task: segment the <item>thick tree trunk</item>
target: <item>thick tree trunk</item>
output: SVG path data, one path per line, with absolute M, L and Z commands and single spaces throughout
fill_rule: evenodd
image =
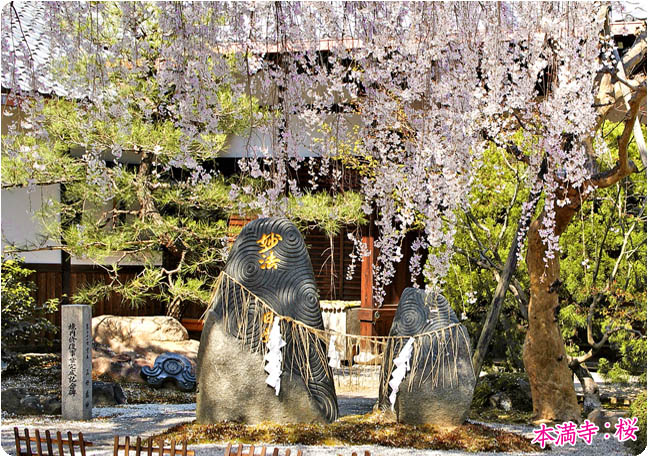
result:
M 530 278 L 529 325 L 523 348 L 523 361 L 530 381 L 534 413 L 537 421 L 572 421 L 580 423 L 580 409 L 574 388 L 572 373 L 568 365 L 568 359 L 557 320 L 558 296 L 555 285 L 560 279 L 559 252 L 554 257 L 545 261 L 547 250 L 539 231 L 542 227 L 544 212 L 531 224 L 528 234 L 527 264 Z M 564 230 L 578 208 L 561 207 L 557 209 L 555 233 L 559 236 Z
M 524 343 L 523 360 L 530 380 L 535 417 L 541 421 L 559 421 L 574 420 L 580 422 L 580 409 L 578 405 L 563 341 L 558 326 L 556 313 L 558 305 L 557 287 L 560 273 L 559 252 L 551 259 L 545 259 L 547 249 L 539 233 L 542 226 L 543 213 L 531 225 L 528 234 L 527 264 L 530 278 L 529 327 Z M 595 174 L 580 190 L 571 188 L 563 189 L 569 205 L 555 208 L 556 214 L 554 234 L 559 237 L 564 231 L 574 215 L 580 208 L 580 203 L 589 197 L 592 189 L 609 187 L 629 175 L 638 171 L 636 165 L 628 158 L 628 147 L 638 115 L 646 97 L 646 81 L 632 81 L 634 88 L 629 92 L 621 82 L 614 82 L 612 73 L 603 73 L 596 98 L 600 108 L 595 131 L 602 125 L 608 113 L 618 105 L 619 93 L 628 112 L 623 133 L 618 139 L 618 161 L 614 168 Z M 624 75 L 631 75 L 646 56 L 646 35 L 645 30 L 624 54 L 618 73 Z M 609 35 L 609 7 L 605 6 L 600 12 L 608 17 L 605 30 Z M 588 151 L 593 151 L 592 138 L 583 139 Z

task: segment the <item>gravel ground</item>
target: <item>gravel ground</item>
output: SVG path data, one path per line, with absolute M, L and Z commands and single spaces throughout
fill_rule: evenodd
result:
M 83 430 L 85 438 L 95 443 L 87 455 L 112 455 L 112 443 L 114 434 L 147 437 L 161 432 L 177 424 L 193 421 L 195 417 L 195 403 L 174 405 L 168 404 L 148 404 L 124 405 L 117 407 L 93 408 L 93 421 L 62 421 L 59 416 L 10 417 L 3 414 L 2 427 L 2 448 L 10 455 L 15 455 L 13 432 L 13 426 L 77 432 Z M 464 452 L 452 451 L 417 450 L 406 448 L 395 448 L 380 446 L 301 446 L 297 445 L 290 448 L 303 450 L 304 455 L 349 455 L 355 451 L 361 456 L 366 449 L 373 455 L 472 455 Z M 576 446 L 554 447 L 550 450 L 529 455 L 628 455 L 625 446 L 612 437 L 606 440 L 600 433 L 591 445 L 586 445 L 581 439 Z M 371 410 L 377 399 L 369 397 L 347 396 L 339 396 L 340 411 L 342 415 L 362 414 Z M 483 423 L 483 425 L 521 434 L 529 438 L 533 438 L 533 426 Z M 199 455 L 224 455 L 224 445 L 211 444 L 190 446 Z M 287 446 L 267 445 L 283 449 Z
M 81 430 L 94 445 L 89 451 L 89 455 L 112 455 L 113 435 L 146 437 L 162 432 L 175 425 L 195 420 L 195 403 L 187 403 L 193 400 L 193 395 L 181 398 L 171 397 L 166 399 L 169 404 L 130 404 L 117 407 L 101 407 L 93 408 L 93 421 L 64 421 L 58 416 L 26 416 L 16 417 L 2 412 L 1 441 L 3 450 L 10 455 L 15 455 L 13 426 L 75 432 Z M 342 370 L 336 372 L 336 385 L 341 416 L 364 414 L 371 411 L 376 401 L 378 367 L 367 367 L 357 371 L 352 379 Z M 372 455 L 474 455 L 458 451 L 439 451 L 377 446 L 298 446 L 290 448 L 302 449 L 305 455 L 349 455 L 354 451 L 361 455 L 368 449 Z M 606 439 L 602 433 L 595 437 L 591 446 L 579 439 L 576 446 L 555 447 L 533 455 L 628 455 L 627 448 L 613 437 Z M 42 394 L 53 394 L 60 388 L 60 370 L 51 369 L 38 375 L 2 376 L 2 389 L 28 386 Z M 124 387 L 130 402 L 160 401 L 171 394 L 161 391 L 149 392 L 145 386 L 137 385 Z M 645 385 L 618 385 L 601 382 L 597 379 L 602 396 L 615 395 L 624 398 L 631 398 L 644 389 Z M 533 426 L 474 422 L 520 434 L 530 439 L 534 437 Z M 225 447 L 217 444 L 191 445 L 198 455 L 223 455 Z M 283 449 L 286 446 L 266 445 Z M 580 385 L 575 383 L 576 391 L 580 390 Z M 183 404 L 173 404 L 181 401 L 188 402 Z

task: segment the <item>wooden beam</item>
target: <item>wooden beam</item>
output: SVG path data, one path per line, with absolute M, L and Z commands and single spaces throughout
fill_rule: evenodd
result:
M 201 332 L 203 329 L 204 322 L 203 321 L 199 319 L 189 318 L 182 318 L 180 321 L 183 326 L 187 329 L 187 331 Z
M 338 289 L 337 300 L 344 300 L 344 241 L 346 233 L 346 228 L 342 233 L 338 235 L 338 245 L 339 243 L 338 251 L 338 267 L 337 271 L 338 277 Z M 332 270 L 332 274 L 334 273 Z
M 373 274 L 374 252 L 374 238 L 369 230 L 368 235 L 363 236 L 362 241 L 366 245 L 369 252 L 368 256 L 362 258 L 361 269 L 361 308 L 359 312 L 360 326 L 360 331 L 361 335 L 368 336 L 376 335 L 373 323 Z

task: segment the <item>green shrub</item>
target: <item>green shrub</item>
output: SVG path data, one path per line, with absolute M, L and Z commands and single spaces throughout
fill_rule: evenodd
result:
M 629 414 L 630 417 L 637 417 L 638 419 L 637 425 L 640 429 L 636 432 L 637 440 L 635 441 L 626 441 L 626 444 L 634 455 L 639 455 L 646 449 L 647 445 L 647 397 L 646 392 L 642 392 L 635 400 L 630 407 Z
M 489 407 L 489 398 L 494 394 L 498 392 L 503 392 L 507 394 L 511 400 L 513 408 L 518 411 L 527 412 L 532 411 L 533 407 L 531 398 L 528 378 L 526 374 L 501 372 L 501 373 L 488 374 L 479 379 L 474 391 L 472 403 L 472 407 L 479 409 Z
M 2 261 L 1 274 L 1 339 L 3 348 L 17 350 L 29 348 L 36 346 L 49 346 L 52 340 L 52 336 L 56 331 L 56 327 L 45 318 L 47 314 L 56 311 L 58 304 L 58 300 L 50 300 L 39 306 L 33 295 L 35 287 L 34 283 L 28 279 L 33 270 L 26 269 L 21 261 L 11 260 Z

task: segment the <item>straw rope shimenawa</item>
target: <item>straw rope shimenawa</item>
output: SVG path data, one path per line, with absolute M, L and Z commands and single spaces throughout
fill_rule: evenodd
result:
M 308 355 L 312 347 L 321 364 L 328 365 L 328 355 L 326 349 L 331 338 L 335 337 L 335 344 L 344 346 L 343 353 L 353 353 L 352 349 L 359 348 L 364 352 L 369 352 L 378 365 L 381 361 L 389 367 L 387 375 L 380 380 L 381 387 L 385 388 L 390 379 L 393 368 L 393 360 L 398 354 L 398 350 L 391 351 L 387 354 L 388 360 L 381 360 L 385 355 L 385 348 L 388 342 L 395 342 L 395 349 L 402 348 L 407 340 L 414 338 L 410 369 L 406 389 L 411 390 L 414 385 L 432 380 L 433 385 L 452 386 L 458 383 L 457 358 L 459 344 L 465 344 L 469 350 L 470 345 L 465 328 L 458 322 L 442 328 L 412 336 L 366 336 L 343 333 L 328 329 L 323 330 L 315 328 L 290 317 L 277 314 L 270 306 L 240 283 L 223 271 L 215 283 L 210 300 L 210 304 L 222 303 L 222 320 L 228 333 L 236 337 L 253 352 L 265 353 L 266 341 L 264 337 L 276 316 L 280 321 L 281 332 L 285 340 L 293 342 L 290 353 L 294 355 L 284 361 L 284 371 L 291 371 L 295 365 L 303 380 L 309 379 L 311 372 L 310 361 Z M 353 366 L 349 366 L 347 375 L 353 376 Z M 314 338 L 318 339 L 325 344 L 313 344 Z M 204 322 L 210 306 L 201 318 Z M 435 351 L 421 349 L 425 347 L 438 349 Z M 261 370 L 263 370 L 263 360 L 260 358 Z

